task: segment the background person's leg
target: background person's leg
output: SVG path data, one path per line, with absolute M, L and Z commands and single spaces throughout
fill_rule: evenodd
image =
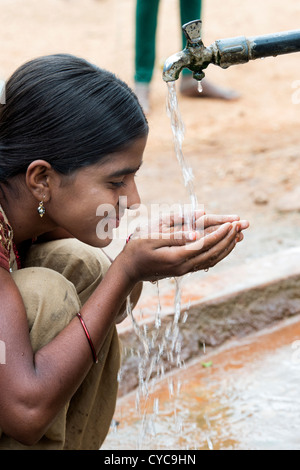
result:
M 157 21 L 159 5 L 159 0 L 137 0 L 136 9 L 136 14 L 135 49 L 135 73 L 134 77 L 135 85 L 135 92 L 145 113 L 149 113 L 149 102 L 150 84 L 152 77 L 155 63 L 156 47 L 156 37 Z
M 137 0 L 136 9 L 135 57 L 135 75 L 134 77 L 136 82 L 149 83 L 151 82 L 155 62 L 156 40 L 157 18 L 158 14 L 159 0 Z

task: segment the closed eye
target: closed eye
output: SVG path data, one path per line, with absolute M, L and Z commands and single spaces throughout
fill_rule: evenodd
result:
M 119 188 L 126 187 L 126 183 L 123 181 L 119 182 L 110 182 L 110 184 L 116 188 Z

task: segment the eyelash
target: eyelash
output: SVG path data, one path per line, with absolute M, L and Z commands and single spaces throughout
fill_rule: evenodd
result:
M 122 181 L 120 182 L 111 182 L 112 185 L 117 188 L 121 188 L 126 187 L 126 183 Z
M 110 184 L 116 188 L 123 188 L 127 186 L 128 185 L 124 182 L 126 181 L 121 181 L 119 182 L 110 182 Z M 138 177 L 136 176 L 138 175 L 134 174 L 134 178 Z

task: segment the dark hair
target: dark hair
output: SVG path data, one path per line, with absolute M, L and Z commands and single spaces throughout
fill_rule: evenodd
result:
M 99 68 L 83 59 L 67 54 L 58 54 L 38 58 L 24 64 L 11 76 L 6 85 L 6 104 L 0 106 L 0 183 L 16 175 L 26 172 L 28 165 L 36 159 L 43 159 L 50 163 L 55 170 L 63 174 L 69 174 L 82 167 L 99 162 L 103 157 L 127 147 L 137 138 L 147 135 L 148 131 L 147 121 L 135 95 L 125 83 L 110 72 Z

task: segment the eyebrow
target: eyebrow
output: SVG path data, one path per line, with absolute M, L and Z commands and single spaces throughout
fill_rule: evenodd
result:
M 141 167 L 143 162 L 141 162 L 141 164 L 137 167 L 131 168 L 133 167 L 129 167 L 121 169 L 109 175 L 110 178 L 112 178 L 129 175 L 129 174 L 133 174 L 137 172 L 140 168 Z

